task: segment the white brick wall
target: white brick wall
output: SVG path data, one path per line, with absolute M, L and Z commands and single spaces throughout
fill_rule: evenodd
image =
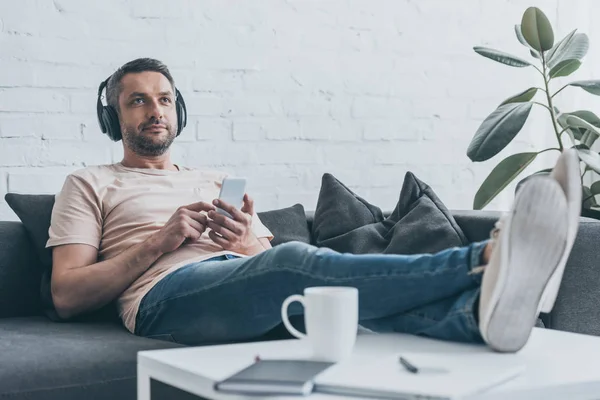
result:
M 577 27 L 591 36 L 591 50 L 578 79 L 592 78 L 600 57 L 596 39 L 600 28 L 590 20 L 600 6 L 591 0 L 504 0 L 500 1 L 468 0 L 268 0 L 243 2 L 232 0 L 115 0 L 93 1 L 69 0 L 0 0 L 0 195 L 10 192 L 49 193 L 58 192 L 67 173 L 87 165 L 119 161 L 123 152 L 120 143 L 115 144 L 99 132 L 95 115 L 96 90 L 99 83 L 125 62 L 143 55 L 160 59 L 170 67 L 189 107 L 189 125 L 172 147 L 174 161 L 193 166 L 208 166 L 247 176 L 259 211 L 299 203 L 314 209 L 323 172 L 333 173 L 360 195 L 384 208 L 394 207 L 406 171 L 411 170 L 432 186 L 449 208 L 470 209 L 475 192 L 494 165 L 510 152 L 540 147 L 553 140 L 544 110 L 535 110 L 522 135 L 492 162 L 472 164 L 465 151 L 480 122 L 506 97 L 536 84 L 534 70 L 511 69 L 484 59 L 472 52 L 473 45 L 486 45 L 525 56 L 526 52 L 514 38 L 513 28 L 528 5 L 541 6 L 562 35 Z M 560 101 L 562 107 L 590 107 L 592 99 L 581 91 L 568 89 Z M 509 190 L 490 205 L 490 209 L 503 209 L 511 202 Z M 1 199 L 0 220 L 17 218 Z

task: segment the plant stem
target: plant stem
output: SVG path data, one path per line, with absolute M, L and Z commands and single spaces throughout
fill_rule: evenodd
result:
M 549 111 L 551 115 L 552 121 L 556 136 L 559 146 L 561 152 L 563 151 L 563 147 L 562 143 L 560 139 L 559 133 L 556 121 L 556 118 L 552 101 L 549 90 L 549 79 L 547 79 L 546 74 L 547 68 L 545 58 L 545 52 L 542 51 L 541 53 L 543 69 L 544 81 L 546 92 L 546 96 L 547 98 Z
M 533 67 L 541 74 L 545 77 L 545 68 L 543 73 L 542 70 L 540 70 L 537 66 L 532 64 Z M 545 67 L 545 62 L 543 62 L 543 63 Z
M 565 85 L 551 96 L 553 98 L 563 90 L 569 86 L 571 84 L 566 84 L 568 85 Z
M 559 133 L 559 137 L 562 142 L 562 136 L 568 129 L 569 131 L 569 127 L 566 128 L 565 128 Z M 574 146 L 576 145 L 574 137 L 571 135 L 569 135 Z
M 549 111 L 550 111 L 550 108 L 544 104 L 539 102 L 533 102 L 531 103 L 539 105 L 545 108 Z
M 550 148 L 540 151 L 537 153 L 538 155 L 548 151 L 552 151 L 555 150 L 560 152 L 562 150 L 558 148 Z

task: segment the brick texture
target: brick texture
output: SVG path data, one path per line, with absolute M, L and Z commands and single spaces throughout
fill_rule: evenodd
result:
M 509 0 L 493 2 L 481 0 L 397 0 L 267 0 L 246 2 L 205 0 L 109 0 L 94 2 L 75 0 L 19 0 L 0 3 L 0 196 L 9 191 L 35 193 L 58 192 L 67 173 L 83 166 L 120 161 L 123 153 L 121 143 L 113 143 L 100 132 L 95 116 L 96 92 L 99 83 L 125 62 L 141 56 L 158 58 L 169 66 L 187 102 L 190 117 L 187 127 L 172 147 L 173 161 L 192 166 L 218 168 L 249 178 L 249 189 L 259 210 L 283 207 L 299 202 L 312 210 L 315 206 L 323 172 L 331 172 L 360 195 L 384 208 L 392 208 L 397 200 L 404 174 L 409 170 L 430 184 L 449 208 L 470 210 L 476 190 L 493 167 L 505 156 L 516 151 L 545 148 L 555 140 L 545 121 L 544 109 L 534 112 L 519 138 L 491 162 L 473 164 L 466 156 L 466 148 L 482 120 L 504 99 L 531 86 L 539 86 L 535 70 L 503 67 L 475 54 L 471 47 L 482 44 L 526 57 L 527 53 L 514 36 L 513 25 L 519 23 L 523 10 L 532 5 L 541 6 L 557 29 L 557 38 L 576 28 L 590 35 L 594 54 L 594 33 L 600 29 L 591 20 L 600 7 L 590 0 L 573 3 L 565 0 Z M 581 90 L 567 89 L 559 101 L 562 108 L 587 107 L 594 101 Z M 590 54 L 578 79 L 590 79 L 598 69 L 598 55 Z M 510 189 L 490 205 L 489 209 L 505 209 L 511 200 Z M 17 218 L 0 198 L 0 220 Z

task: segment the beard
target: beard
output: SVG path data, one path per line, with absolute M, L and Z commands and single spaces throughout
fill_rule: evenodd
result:
M 154 123 L 150 122 L 136 127 L 124 124 L 122 127 L 123 136 L 123 140 L 130 150 L 136 154 L 142 156 L 159 156 L 165 153 L 173 142 L 176 136 L 175 130 L 176 128 L 172 125 L 165 122 L 166 129 L 167 133 L 166 136 L 162 133 L 149 135 L 142 132 L 144 128 L 154 125 Z

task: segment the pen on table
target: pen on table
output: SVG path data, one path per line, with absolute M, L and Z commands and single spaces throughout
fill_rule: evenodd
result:
M 401 356 L 399 357 L 399 361 L 405 368 L 405 369 L 412 373 L 416 373 L 415 374 L 419 372 L 419 369 L 407 360 Z

